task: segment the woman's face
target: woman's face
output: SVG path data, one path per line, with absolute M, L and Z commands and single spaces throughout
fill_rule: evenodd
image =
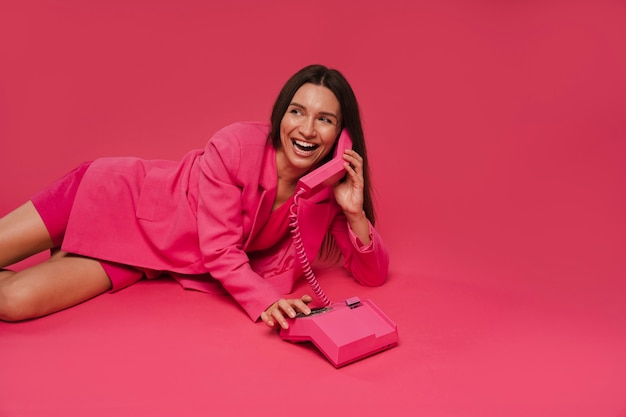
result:
M 293 170 L 293 172 L 302 174 L 318 164 L 330 152 L 339 133 L 341 121 L 340 105 L 336 97 L 327 87 L 306 83 L 299 88 L 293 97 L 281 122 L 280 133 L 282 149 L 280 150 L 284 157 L 285 168 Z

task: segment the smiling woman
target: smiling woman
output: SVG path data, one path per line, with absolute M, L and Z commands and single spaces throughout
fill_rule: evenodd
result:
M 295 94 L 281 122 L 280 133 L 282 146 L 277 152 L 277 161 L 279 172 L 287 174 L 291 172 L 293 180 L 296 181 L 306 172 L 317 165 L 326 157 L 331 150 L 340 131 L 340 105 L 336 97 L 327 87 L 306 83 Z
M 297 182 L 306 173 L 320 164 L 330 152 L 341 129 L 339 123 L 340 106 L 338 100 L 328 88 L 306 82 L 295 94 L 280 124 L 280 141 L 281 145 L 277 150 L 276 161 L 279 178 L 278 180 L 277 203 L 281 203 L 285 201 L 294 193 Z
M 107 291 L 116 291 L 143 279 L 169 274 L 185 287 L 214 292 L 228 292 L 254 321 L 261 319 L 269 326 L 288 327 L 285 316 L 293 317 L 299 312 L 309 315 L 311 296 L 285 298 L 302 272 L 294 264 L 294 251 L 288 228 L 286 203 L 292 198 L 297 182 L 303 175 L 324 163 L 334 147 L 342 129 L 347 129 L 355 146 L 343 153 L 346 180 L 309 198 L 311 204 L 304 204 L 299 211 L 300 227 L 307 253 L 317 255 L 330 247 L 343 256 L 345 268 L 360 282 L 367 285 L 380 285 L 385 281 L 388 271 L 388 253 L 374 226 L 374 214 L 368 178 L 367 157 L 357 102 L 350 86 L 339 72 L 319 65 L 304 68 L 288 80 L 276 100 L 270 123 L 239 123 L 225 127 L 211 138 L 204 149 L 192 150 L 179 161 L 145 160 L 134 158 L 102 158 L 82 165 L 37 194 L 29 201 L 0 220 L 0 267 L 4 267 L 50 248 L 53 254 L 48 260 L 19 272 L 0 270 L 0 318 L 9 321 L 23 320 L 49 314 L 74 305 Z

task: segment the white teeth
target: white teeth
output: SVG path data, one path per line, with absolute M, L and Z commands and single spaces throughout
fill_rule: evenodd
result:
M 305 148 L 313 148 L 317 145 L 297 140 L 294 140 L 295 143 L 299 146 Z

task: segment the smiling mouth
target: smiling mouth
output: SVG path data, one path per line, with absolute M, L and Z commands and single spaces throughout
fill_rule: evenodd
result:
M 319 145 L 313 144 L 303 141 L 292 139 L 292 143 L 296 149 L 300 150 L 304 152 L 311 152 L 315 150 L 319 147 Z

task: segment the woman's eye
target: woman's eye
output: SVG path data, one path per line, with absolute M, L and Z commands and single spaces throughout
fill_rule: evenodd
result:
M 290 110 L 290 113 L 298 115 L 302 114 L 301 113 L 301 111 L 299 109 L 295 108 L 294 108 Z

